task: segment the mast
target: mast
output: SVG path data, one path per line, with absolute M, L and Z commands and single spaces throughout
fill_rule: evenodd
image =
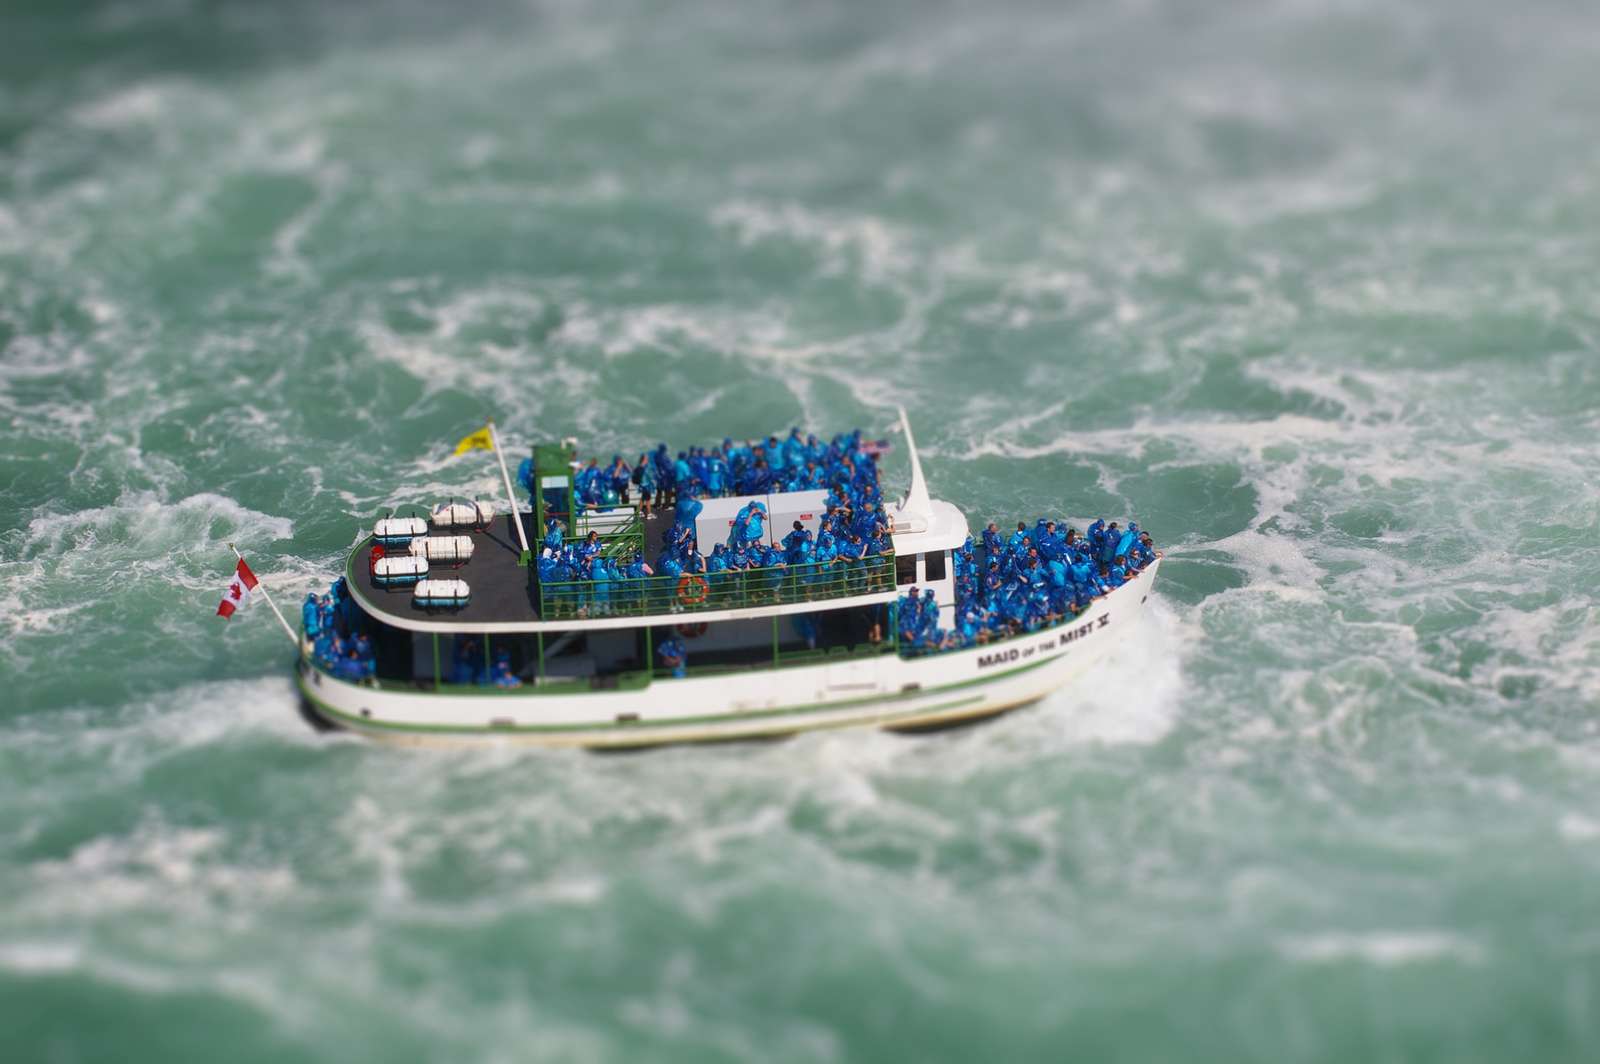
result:
M 492 415 L 488 420 L 488 425 L 494 450 L 502 473 L 503 481 L 507 494 L 510 516 L 518 537 L 522 552 L 522 560 L 525 565 L 532 556 L 520 517 L 498 434 Z
M 897 526 L 904 519 L 904 531 L 912 531 L 926 528 L 932 517 L 931 499 L 926 485 L 908 417 L 903 407 L 898 407 L 899 419 L 895 427 L 902 431 L 905 437 L 911 468 L 911 482 L 906 494 L 896 507 Z
M 295 645 L 298 651 L 301 647 L 301 638 L 296 636 L 284 617 L 268 593 L 263 583 L 257 577 L 257 588 L 291 640 Z M 244 561 L 243 556 L 230 541 L 229 546 L 240 562 Z

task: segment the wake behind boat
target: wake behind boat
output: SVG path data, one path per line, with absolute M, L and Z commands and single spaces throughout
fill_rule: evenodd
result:
M 1092 664 L 1141 614 L 1161 557 L 1146 534 L 1097 521 L 1084 535 L 1042 519 L 1004 538 L 993 523 L 976 539 L 959 508 L 929 495 L 904 412 L 899 423 L 911 464 L 909 489 L 885 504 L 877 465 L 889 442 L 865 440 L 859 432 L 824 443 L 794 431 L 784 440 L 641 455 L 638 463 L 581 461 L 574 442 L 536 447 L 519 472 L 533 511 L 501 513 L 485 501 L 444 501 L 422 516 L 385 517 L 352 553 L 331 593 L 304 603 L 297 676 L 306 715 L 320 724 L 386 740 L 429 743 L 518 742 L 609 747 L 762 737 L 854 724 L 915 731 L 986 717 L 1038 700 Z M 512 481 L 492 426 L 461 443 L 496 450 L 509 501 Z

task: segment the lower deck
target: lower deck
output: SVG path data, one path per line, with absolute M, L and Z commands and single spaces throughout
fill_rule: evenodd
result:
M 409 678 L 383 670 L 375 681 L 350 683 L 303 659 L 299 687 L 321 717 L 341 726 L 389 738 L 454 741 L 511 737 L 533 742 L 602 746 L 757 736 L 860 723 L 909 728 L 991 713 L 1041 697 L 1089 664 L 1137 619 L 1158 568 L 1154 563 L 1128 584 L 1097 600 L 1086 614 L 1046 627 L 971 647 L 923 656 L 901 656 L 891 638 L 872 639 L 868 617 L 839 617 L 813 634 L 774 632 L 775 618 L 762 618 L 768 643 L 748 622 L 722 622 L 693 635 L 674 626 L 566 633 L 540 645 L 514 671 L 516 686 L 484 684 L 502 650 L 511 666 L 513 649 L 491 634 L 462 646 L 441 646 L 451 638 L 419 633 Z M 678 677 L 653 664 L 648 650 L 662 637 L 681 639 L 688 648 L 688 668 Z

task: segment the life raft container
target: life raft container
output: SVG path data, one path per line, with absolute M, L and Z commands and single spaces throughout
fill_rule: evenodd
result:
M 433 578 L 422 580 L 416 584 L 413 594 L 413 602 L 416 607 L 427 610 L 458 610 L 468 605 L 470 597 L 470 587 L 464 580 L 452 578 Z
M 376 542 L 388 547 L 402 547 L 408 545 L 414 538 L 426 535 L 427 527 L 425 520 L 414 517 L 392 517 L 379 520 L 374 525 L 374 538 Z
M 407 554 L 408 555 L 386 555 L 374 558 L 371 567 L 371 573 L 375 586 L 386 589 L 410 587 L 427 576 L 429 566 L 426 558 Z
M 488 528 L 493 522 L 495 514 L 492 504 L 480 501 L 471 503 L 463 502 L 440 503 L 430 510 L 429 521 L 436 529 L 443 531 L 454 531 L 467 530 L 480 531 Z
M 470 536 L 425 536 L 414 539 L 410 542 L 409 550 L 412 555 L 425 558 L 433 565 L 444 565 L 453 568 L 463 565 L 472 558 L 475 547 L 474 542 Z

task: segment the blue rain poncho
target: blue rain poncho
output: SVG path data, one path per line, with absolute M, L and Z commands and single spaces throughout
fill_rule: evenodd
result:
M 745 532 L 754 503 L 747 503 L 739 510 L 731 524 L 726 542 L 727 548 L 736 550 L 746 544 Z
M 683 641 L 676 637 L 670 637 L 662 642 L 658 648 L 658 654 L 663 664 L 674 678 L 682 678 L 686 676 L 686 651 Z
M 809 559 L 812 537 L 810 531 L 802 527 L 789 532 L 782 541 L 786 560 L 789 564 L 799 564 Z
M 725 494 L 728 489 L 731 474 L 728 462 L 714 449 L 707 463 L 706 486 L 711 495 L 720 497 Z
M 814 646 L 820 630 L 814 618 L 805 614 L 796 614 L 790 616 L 790 623 L 797 636 L 807 641 L 808 645 Z
M 317 596 L 313 593 L 309 593 L 305 602 L 302 607 L 302 615 L 303 627 L 306 637 L 315 642 L 322 630 L 319 614 Z
M 496 653 L 490 675 L 491 683 L 497 687 L 507 689 L 521 686 L 522 681 L 514 675 L 511 669 L 508 652 L 502 649 Z
M 744 539 L 746 543 L 761 543 L 765 537 L 764 525 L 765 513 L 764 505 L 758 501 L 750 505 L 750 510 L 745 522 Z

